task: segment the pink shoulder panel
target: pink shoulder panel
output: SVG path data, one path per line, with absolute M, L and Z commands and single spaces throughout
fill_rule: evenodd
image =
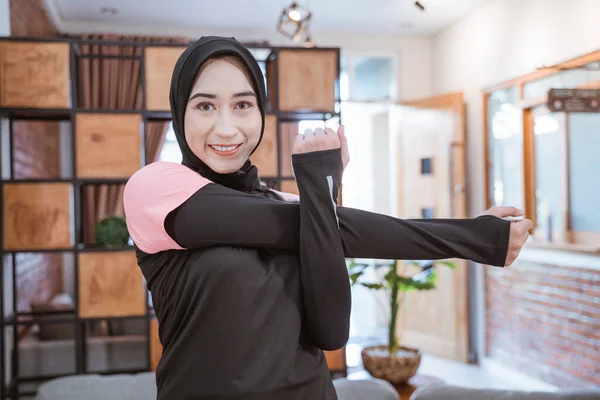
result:
M 211 182 L 197 173 L 180 164 L 169 162 L 155 162 L 142 168 L 132 175 L 125 187 L 123 197 L 125 214 L 129 233 L 134 243 L 145 253 L 152 254 L 167 250 L 182 249 L 165 231 L 164 222 L 167 215 L 183 203 L 199 190 Z

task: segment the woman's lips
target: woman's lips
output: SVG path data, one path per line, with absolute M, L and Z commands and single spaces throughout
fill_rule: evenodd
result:
M 216 145 L 209 145 L 209 146 L 213 151 L 215 153 L 220 156 L 227 157 L 229 157 L 235 155 L 238 151 L 241 146 L 241 144 L 231 145 L 218 145 L 214 144 Z

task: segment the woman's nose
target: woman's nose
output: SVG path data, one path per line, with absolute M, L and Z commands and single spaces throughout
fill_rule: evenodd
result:
M 235 136 L 237 133 L 237 129 L 232 117 L 229 112 L 220 112 L 217 118 L 215 129 L 215 133 L 222 137 L 226 137 Z

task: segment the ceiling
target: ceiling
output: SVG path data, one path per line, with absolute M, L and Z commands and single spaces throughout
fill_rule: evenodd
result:
M 88 26 L 91 31 L 97 32 L 101 29 L 138 26 L 147 28 L 155 27 L 163 33 L 186 34 L 197 31 L 232 29 L 273 32 L 282 9 L 293 0 L 174 0 L 170 1 L 158 0 L 43 0 L 62 31 L 71 33 L 75 30 L 82 31 L 82 27 Z M 385 35 L 432 35 L 493 0 L 420 0 L 426 11 L 420 11 L 411 0 L 298 0 L 298 4 L 308 7 L 313 13 L 312 32 L 346 32 Z M 114 15 L 102 13 L 102 7 L 111 7 L 119 11 Z

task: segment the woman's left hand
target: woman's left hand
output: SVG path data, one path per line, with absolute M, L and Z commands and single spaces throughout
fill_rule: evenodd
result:
M 341 150 L 343 165 L 344 170 L 348 164 L 350 160 L 350 157 L 348 147 L 347 139 L 345 135 L 345 129 L 344 125 L 340 125 L 337 131 L 337 135 L 339 138 L 341 146 Z
M 336 134 L 331 128 L 316 128 L 315 130 L 307 129 L 304 134 L 298 134 L 296 137 L 292 146 L 292 154 L 301 154 L 316 151 L 327 150 L 336 148 L 340 148 L 343 165 L 344 170 L 349 162 L 349 156 L 348 145 L 344 130 L 344 125 L 339 126 Z

